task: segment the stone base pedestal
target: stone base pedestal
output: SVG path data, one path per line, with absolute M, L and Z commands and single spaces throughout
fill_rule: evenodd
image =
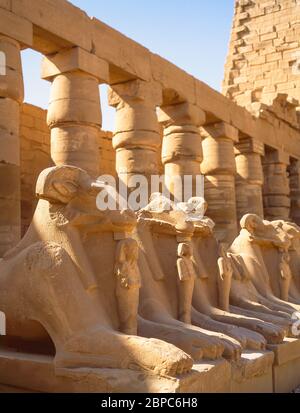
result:
M 26 354 L 0 350 L 0 393 L 23 392 L 39 392 L 52 393 L 69 392 L 77 393 L 81 392 L 94 393 L 245 393 L 287 393 L 292 391 L 300 384 L 300 340 L 294 339 L 286 339 L 283 344 L 268 346 L 271 351 L 261 352 L 244 352 L 240 361 L 231 364 L 224 360 L 214 361 L 203 361 L 195 365 L 191 373 L 175 378 L 155 376 L 149 373 L 128 370 L 80 368 L 76 369 L 59 369 L 55 371 L 52 357 Z
M 245 351 L 242 355 L 240 362 L 232 363 L 232 370 L 231 393 L 273 393 L 272 367 L 274 359 L 274 355 L 271 351 L 257 352 Z
M 0 394 L 3 393 L 7 393 L 5 394 L 12 393 L 32 393 L 28 390 L 24 390 L 24 389 L 11 386 L 7 386 L 3 385 L 0 384 Z
M 34 392 L 57 393 L 63 392 L 112 393 L 178 393 L 230 392 L 231 366 L 225 359 L 214 362 L 202 362 L 195 365 L 191 373 L 176 378 L 160 377 L 147 373 L 130 370 L 81 368 L 75 369 L 54 369 L 53 358 L 47 356 L 27 354 L 0 350 L 0 392 L 27 391 Z
M 179 383 L 178 393 L 230 393 L 231 377 L 231 364 L 224 360 L 219 360 L 217 361 L 202 361 L 201 363 L 195 364 L 188 380 L 188 376 L 183 382 Z
M 270 345 L 269 348 L 275 353 L 275 358 L 273 368 L 273 377 L 274 393 L 289 393 L 299 386 L 300 382 L 300 339 L 286 338 L 283 344 L 277 345 Z

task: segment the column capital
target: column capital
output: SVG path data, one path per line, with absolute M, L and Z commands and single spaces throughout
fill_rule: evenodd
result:
M 57 53 L 51 55 L 45 56 L 42 62 L 42 79 L 52 81 L 54 77 L 60 74 L 77 71 L 86 73 L 98 79 L 99 83 L 109 83 L 109 64 L 105 61 L 79 47 L 74 47 L 74 48 L 63 50 Z
M 109 106 L 117 107 L 125 102 L 130 102 L 135 101 L 138 103 L 144 102 L 149 104 L 151 106 L 161 106 L 163 98 L 162 95 L 162 89 L 161 85 L 157 82 L 147 82 L 139 79 L 135 79 L 127 82 L 114 85 L 109 88 L 108 95 Z
M 291 172 L 296 173 L 300 173 L 300 160 L 297 159 L 293 159 L 290 164 L 290 168 Z
M 239 130 L 233 126 L 225 122 L 220 122 L 216 123 L 203 126 L 200 128 L 200 132 L 203 139 L 210 137 L 214 139 L 226 138 L 230 139 L 234 142 L 238 142 L 239 138 Z
M 166 128 L 174 125 L 178 126 L 182 126 L 191 124 L 197 127 L 199 127 L 205 123 L 206 117 L 205 112 L 195 105 L 188 102 L 182 103 L 160 107 L 158 113 L 158 119 L 161 124 Z
M 289 154 L 279 149 L 274 149 L 272 150 L 267 152 L 265 156 L 264 163 L 267 164 L 282 164 L 286 165 L 286 166 L 290 164 L 290 158 Z
M 22 66 L 20 50 L 20 43 L 12 38 L 0 35 L 0 51 L 3 57 L 1 60 L 1 73 L 4 69 L 4 75 L 0 76 L 0 98 L 8 98 L 13 100 L 19 103 L 22 103 L 24 99 L 24 90 L 22 70 Z
M 253 138 L 249 136 L 240 133 L 239 136 L 239 140 L 240 141 L 235 144 L 235 153 L 236 155 L 247 154 L 253 153 L 262 156 L 264 156 L 265 153 L 264 144 L 256 138 Z

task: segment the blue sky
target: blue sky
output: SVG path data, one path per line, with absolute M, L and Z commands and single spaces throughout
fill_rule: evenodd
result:
M 205 82 L 219 91 L 223 75 L 224 65 L 227 52 L 234 6 L 234 0 L 73 0 L 72 3 L 87 12 L 90 16 L 94 16 L 177 65 L 191 74 Z M 46 108 L 48 103 L 50 86 L 47 82 L 40 80 L 40 72 L 41 54 L 26 50 L 23 54 L 23 65 L 25 84 L 25 100 L 36 105 Z M 113 129 L 113 111 L 107 107 L 104 87 L 101 94 L 103 114 L 103 129 Z

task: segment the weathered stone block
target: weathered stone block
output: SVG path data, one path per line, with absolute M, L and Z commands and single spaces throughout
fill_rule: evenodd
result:
M 19 41 L 23 45 L 28 46 L 32 46 L 33 42 L 33 26 L 31 22 L 7 10 L 0 8 L 0 18 L 1 22 L 0 33 L 12 38 L 13 39 Z M 26 9 L 26 5 L 24 8 Z
M 92 48 L 92 41 L 90 19 L 86 14 L 78 8 L 74 6 L 69 2 L 65 0 L 45 0 L 41 2 L 33 0 L 12 0 L 12 12 L 16 15 L 23 18 L 27 25 L 33 26 L 31 23 L 47 32 L 43 34 L 46 38 L 51 37 L 50 33 L 65 41 L 69 42 L 69 44 L 78 46 L 90 52 Z
M 138 372 L 130 370 L 106 369 L 90 369 L 86 368 L 70 369 L 54 369 L 53 360 L 49 356 L 33 355 L 0 351 L 0 380 L 1 384 L 20 388 L 34 392 L 43 392 L 47 393 L 66 392 L 109 393 L 140 393 L 144 392 L 151 393 L 211 393 L 226 392 L 230 391 L 231 368 L 230 364 L 224 360 L 213 362 L 203 362 L 195 365 L 191 373 L 176 378 L 160 377 L 142 372 Z M 20 371 L 17 376 L 14 371 Z
M 109 83 L 109 68 L 108 63 L 93 54 L 87 52 L 83 49 L 77 47 L 67 50 L 45 57 L 42 64 L 42 79 L 50 80 L 59 74 L 76 71 L 81 71 L 89 74 L 99 80 L 99 83 Z

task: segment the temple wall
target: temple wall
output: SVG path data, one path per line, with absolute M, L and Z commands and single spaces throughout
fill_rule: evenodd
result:
M 257 119 L 264 119 L 278 130 L 281 126 L 279 120 L 289 125 L 295 130 L 299 130 L 300 126 L 300 5 L 298 0 L 236 0 L 234 17 L 223 85 L 223 94 L 232 101 L 243 107 Z M 266 219 L 287 218 L 299 222 L 297 211 L 297 202 L 298 192 L 294 190 L 294 180 L 297 186 L 299 171 L 299 166 L 292 154 L 278 149 L 274 152 L 274 147 L 265 142 L 259 151 L 254 150 L 251 155 L 244 145 L 236 145 L 238 172 L 245 176 L 243 169 L 246 164 L 245 153 L 240 153 L 240 149 L 244 152 L 248 152 L 247 158 L 248 166 L 254 155 L 257 163 L 260 155 L 263 168 L 259 167 L 261 177 L 259 186 L 263 185 L 263 213 Z M 240 214 L 244 213 L 243 205 L 249 205 L 247 198 L 243 194 L 245 179 L 238 178 L 237 185 L 238 199 Z M 286 135 L 281 138 L 283 145 L 291 139 Z M 248 185 L 253 180 L 249 175 Z M 261 197 L 260 188 L 258 196 Z M 253 195 L 252 190 L 248 193 Z
M 22 235 L 30 223 L 36 205 L 35 194 L 35 186 L 37 178 L 40 172 L 53 164 L 50 155 L 50 136 L 49 129 L 46 122 L 47 111 L 32 105 L 26 104 L 21 105 L 20 130 L 20 139 L 21 171 L 21 207 L 22 229 Z
M 223 93 L 240 105 L 245 107 L 255 102 L 261 102 L 271 106 L 278 94 L 287 94 L 290 99 L 300 100 L 300 5 L 298 0 L 249 0 L 243 1 L 237 0 L 235 6 L 235 13 L 232 30 L 230 45 L 225 71 L 225 76 L 223 86 Z

